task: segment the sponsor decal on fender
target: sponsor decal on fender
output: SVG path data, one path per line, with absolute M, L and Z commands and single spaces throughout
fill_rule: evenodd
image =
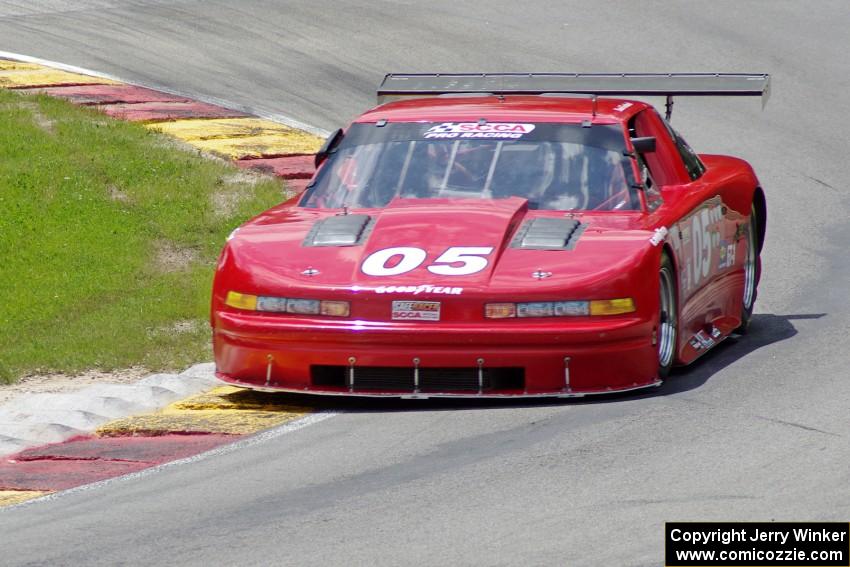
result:
M 407 286 L 380 286 L 375 288 L 375 292 L 379 294 L 406 293 L 416 295 L 423 293 L 428 293 L 450 295 L 461 295 L 463 291 L 463 287 L 450 287 L 438 286 L 426 284 L 421 285 Z
M 701 330 L 693 336 L 689 341 L 690 345 L 697 350 L 707 350 L 714 346 L 716 343 L 715 339 L 720 336 L 719 330 L 716 335 L 713 332 L 711 337 L 705 330 Z
M 720 270 L 734 267 L 736 260 L 736 252 L 737 246 L 735 242 L 730 242 L 725 240 L 721 240 L 720 245 L 719 252 L 718 269 Z
M 669 231 L 668 231 L 667 227 L 660 227 L 655 230 L 652 236 L 649 241 L 652 246 L 657 246 L 666 240 Z
M 456 138 L 471 139 L 518 139 L 534 130 L 535 125 L 526 123 L 478 123 L 474 122 L 464 123 L 445 122 L 431 127 L 424 134 L 425 139 L 452 139 Z

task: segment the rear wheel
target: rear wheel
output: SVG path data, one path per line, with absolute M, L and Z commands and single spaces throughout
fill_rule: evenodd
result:
M 658 375 L 662 379 L 667 377 L 673 365 L 677 342 L 677 325 L 678 321 L 676 295 L 675 275 L 672 263 L 669 257 L 665 254 L 662 258 L 659 274 L 659 319 L 657 335 L 658 358 L 659 362 Z
M 757 240 L 758 238 L 758 219 L 754 205 L 751 212 L 747 235 L 746 258 L 744 264 L 744 274 L 745 278 L 741 314 L 741 324 L 736 330 L 737 333 L 742 334 L 746 333 L 752 317 L 757 291 L 760 263 Z

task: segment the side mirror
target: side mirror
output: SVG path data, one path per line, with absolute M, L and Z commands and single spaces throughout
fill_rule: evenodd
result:
M 343 137 L 343 129 L 337 129 L 327 138 L 323 145 L 315 155 L 314 163 L 317 168 L 328 156 L 334 148 Z
M 656 137 L 639 137 L 637 138 L 630 138 L 635 152 L 639 154 L 652 153 L 656 151 Z

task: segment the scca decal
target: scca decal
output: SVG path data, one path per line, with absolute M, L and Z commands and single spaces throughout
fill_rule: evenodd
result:
M 413 247 L 393 247 L 376 251 L 368 256 L 361 265 L 361 271 L 365 274 L 378 277 L 398 275 L 412 271 L 424 263 L 427 257 L 426 251 L 422 249 Z M 433 274 L 448 276 L 457 276 L 474 274 L 484 270 L 488 265 L 487 256 L 493 252 L 494 247 L 450 247 L 431 263 L 426 269 Z
M 424 138 L 429 139 L 438 138 L 442 139 L 465 138 L 485 138 L 518 139 L 534 130 L 535 125 L 526 123 L 460 123 L 446 122 L 432 127 L 424 133 Z

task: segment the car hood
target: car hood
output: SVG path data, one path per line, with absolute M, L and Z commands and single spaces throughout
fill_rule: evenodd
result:
M 333 245 L 317 235 L 326 219 L 340 214 L 294 207 L 276 208 L 242 227 L 229 242 L 220 261 L 220 271 L 231 271 L 230 281 L 240 281 L 243 292 L 286 295 L 294 289 L 355 290 L 417 290 L 415 294 L 448 293 L 433 288 L 463 289 L 463 294 L 509 294 L 591 289 L 598 294 L 601 287 L 621 289 L 654 246 L 650 242 L 651 232 L 634 228 L 634 222 L 612 222 L 616 215 L 575 215 L 576 227 L 566 245 L 557 249 L 542 249 L 534 245 L 536 240 L 521 238 L 535 219 L 560 219 L 556 223 L 571 222 L 568 214 L 556 211 L 530 211 L 524 198 L 488 200 L 466 199 L 395 199 L 387 208 L 357 212 L 351 237 L 359 239 L 355 245 Z M 473 272 L 459 275 L 441 274 L 439 266 L 449 266 L 448 272 L 463 271 L 464 261 L 440 262 L 441 256 L 454 248 L 454 255 L 476 256 L 484 260 L 471 258 Z M 364 272 L 364 261 L 393 248 L 400 253 L 383 261 L 370 262 L 379 267 L 377 275 Z M 404 255 L 409 253 L 411 269 L 398 274 L 393 269 Z

